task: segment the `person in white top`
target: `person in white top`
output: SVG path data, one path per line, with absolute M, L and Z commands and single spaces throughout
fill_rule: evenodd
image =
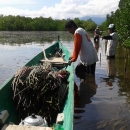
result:
M 70 62 L 75 62 L 77 59 L 79 54 L 80 58 L 80 62 L 77 66 L 75 70 L 77 76 L 78 74 L 78 72 L 88 72 L 86 73 L 95 75 L 95 69 L 97 60 L 98 62 L 98 57 L 93 45 L 87 33 L 83 28 L 77 27 L 77 26 L 73 20 L 68 20 L 65 25 L 65 27 L 70 33 L 74 35 L 74 48 L 73 53 L 71 57 L 69 62 L 72 63 Z
M 118 36 L 116 32 L 115 31 L 115 25 L 113 24 L 111 24 L 108 26 L 109 34 L 108 36 L 101 36 L 103 40 L 104 39 L 108 40 L 107 47 L 107 49 L 106 54 L 108 59 L 111 58 L 115 58 L 116 53 L 116 49 L 118 41 Z

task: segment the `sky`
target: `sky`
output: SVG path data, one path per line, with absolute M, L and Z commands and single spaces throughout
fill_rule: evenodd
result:
M 31 17 L 33 18 L 42 16 L 42 17 L 46 18 L 50 17 L 53 19 L 65 19 L 72 18 L 70 19 L 76 18 L 87 17 L 85 16 L 94 17 L 106 17 L 106 15 L 111 13 L 111 11 L 115 11 L 118 9 L 118 5 L 120 0 L 0 0 L 0 15 L 5 15 L 3 16 L 12 15 L 16 16 L 18 15 L 27 17 Z

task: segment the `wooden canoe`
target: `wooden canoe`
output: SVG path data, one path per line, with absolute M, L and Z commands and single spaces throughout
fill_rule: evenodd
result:
M 67 97 L 65 102 L 64 107 L 61 113 L 64 113 L 64 120 L 62 125 L 64 129 L 65 130 L 73 130 L 73 119 L 74 101 L 73 97 L 74 75 L 74 67 L 73 63 L 70 65 L 65 65 L 65 69 L 70 72 L 70 74 L 68 79 L 69 85 L 69 90 L 67 94 Z M 0 111 L 1 113 L 4 109 L 5 110 L 7 111 L 9 116 L 8 117 L 4 124 L 9 124 L 7 123 L 12 122 L 16 125 L 18 125 L 16 115 L 17 117 L 17 113 L 12 99 L 11 90 L 11 84 L 13 80 L 14 76 L 13 76 L 6 82 L 1 86 L 0 87 Z M 52 55 L 54 52 L 55 48 L 61 48 L 64 54 L 64 59 L 65 59 L 64 63 L 62 63 L 62 62 L 58 64 L 57 61 L 55 64 L 59 65 L 63 64 L 62 65 L 65 63 L 66 64 L 69 59 L 70 55 L 70 53 L 66 47 L 61 43 L 59 39 L 56 42 L 46 49 L 45 48 L 46 57 L 49 58 L 49 54 L 51 53 Z M 41 61 L 45 59 L 44 53 L 42 52 L 41 52 L 38 54 L 25 65 L 26 66 L 31 66 L 38 65 L 41 63 L 38 61 Z M 1 129 L 2 127 L 2 125 L 0 125 Z M 64 67 L 63 65 L 62 67 Z

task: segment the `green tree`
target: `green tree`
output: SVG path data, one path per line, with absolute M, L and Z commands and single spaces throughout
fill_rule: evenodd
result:
M 65 19 L 59 20 L 53 20 L 50 16 L 49 18 L 45 18 L 41 17 L 35 18 L 26 17 L 17 15 L 18 16 L 11 16 L 13 15 L 6 16 L 0 15 L 0 30 L 3 31 L 65 31 L 65 28 L 64 28 L 66 20 Z M 90 31 L 95 29 L 96 25 L 91 19 L 87 20 L 80 20 L 79 18 L 75 18 L 74 20 L 79 27 L 82 27 L 87 30 Z

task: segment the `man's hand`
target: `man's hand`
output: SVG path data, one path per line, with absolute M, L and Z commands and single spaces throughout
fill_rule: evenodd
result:
M 103 36 L 100 36 L 102 39 L 103 41 Z
M 70 57 L 68 63 L 68 65 L 71 65 L 72 61 L 72 59 L 71 61 L 72 57 Z
M 71 65 L 72 61 L 70 59 L 68 62 L 68 65 Z
M 68 59 L 71 60 L 73 58 L 71 57 Z

